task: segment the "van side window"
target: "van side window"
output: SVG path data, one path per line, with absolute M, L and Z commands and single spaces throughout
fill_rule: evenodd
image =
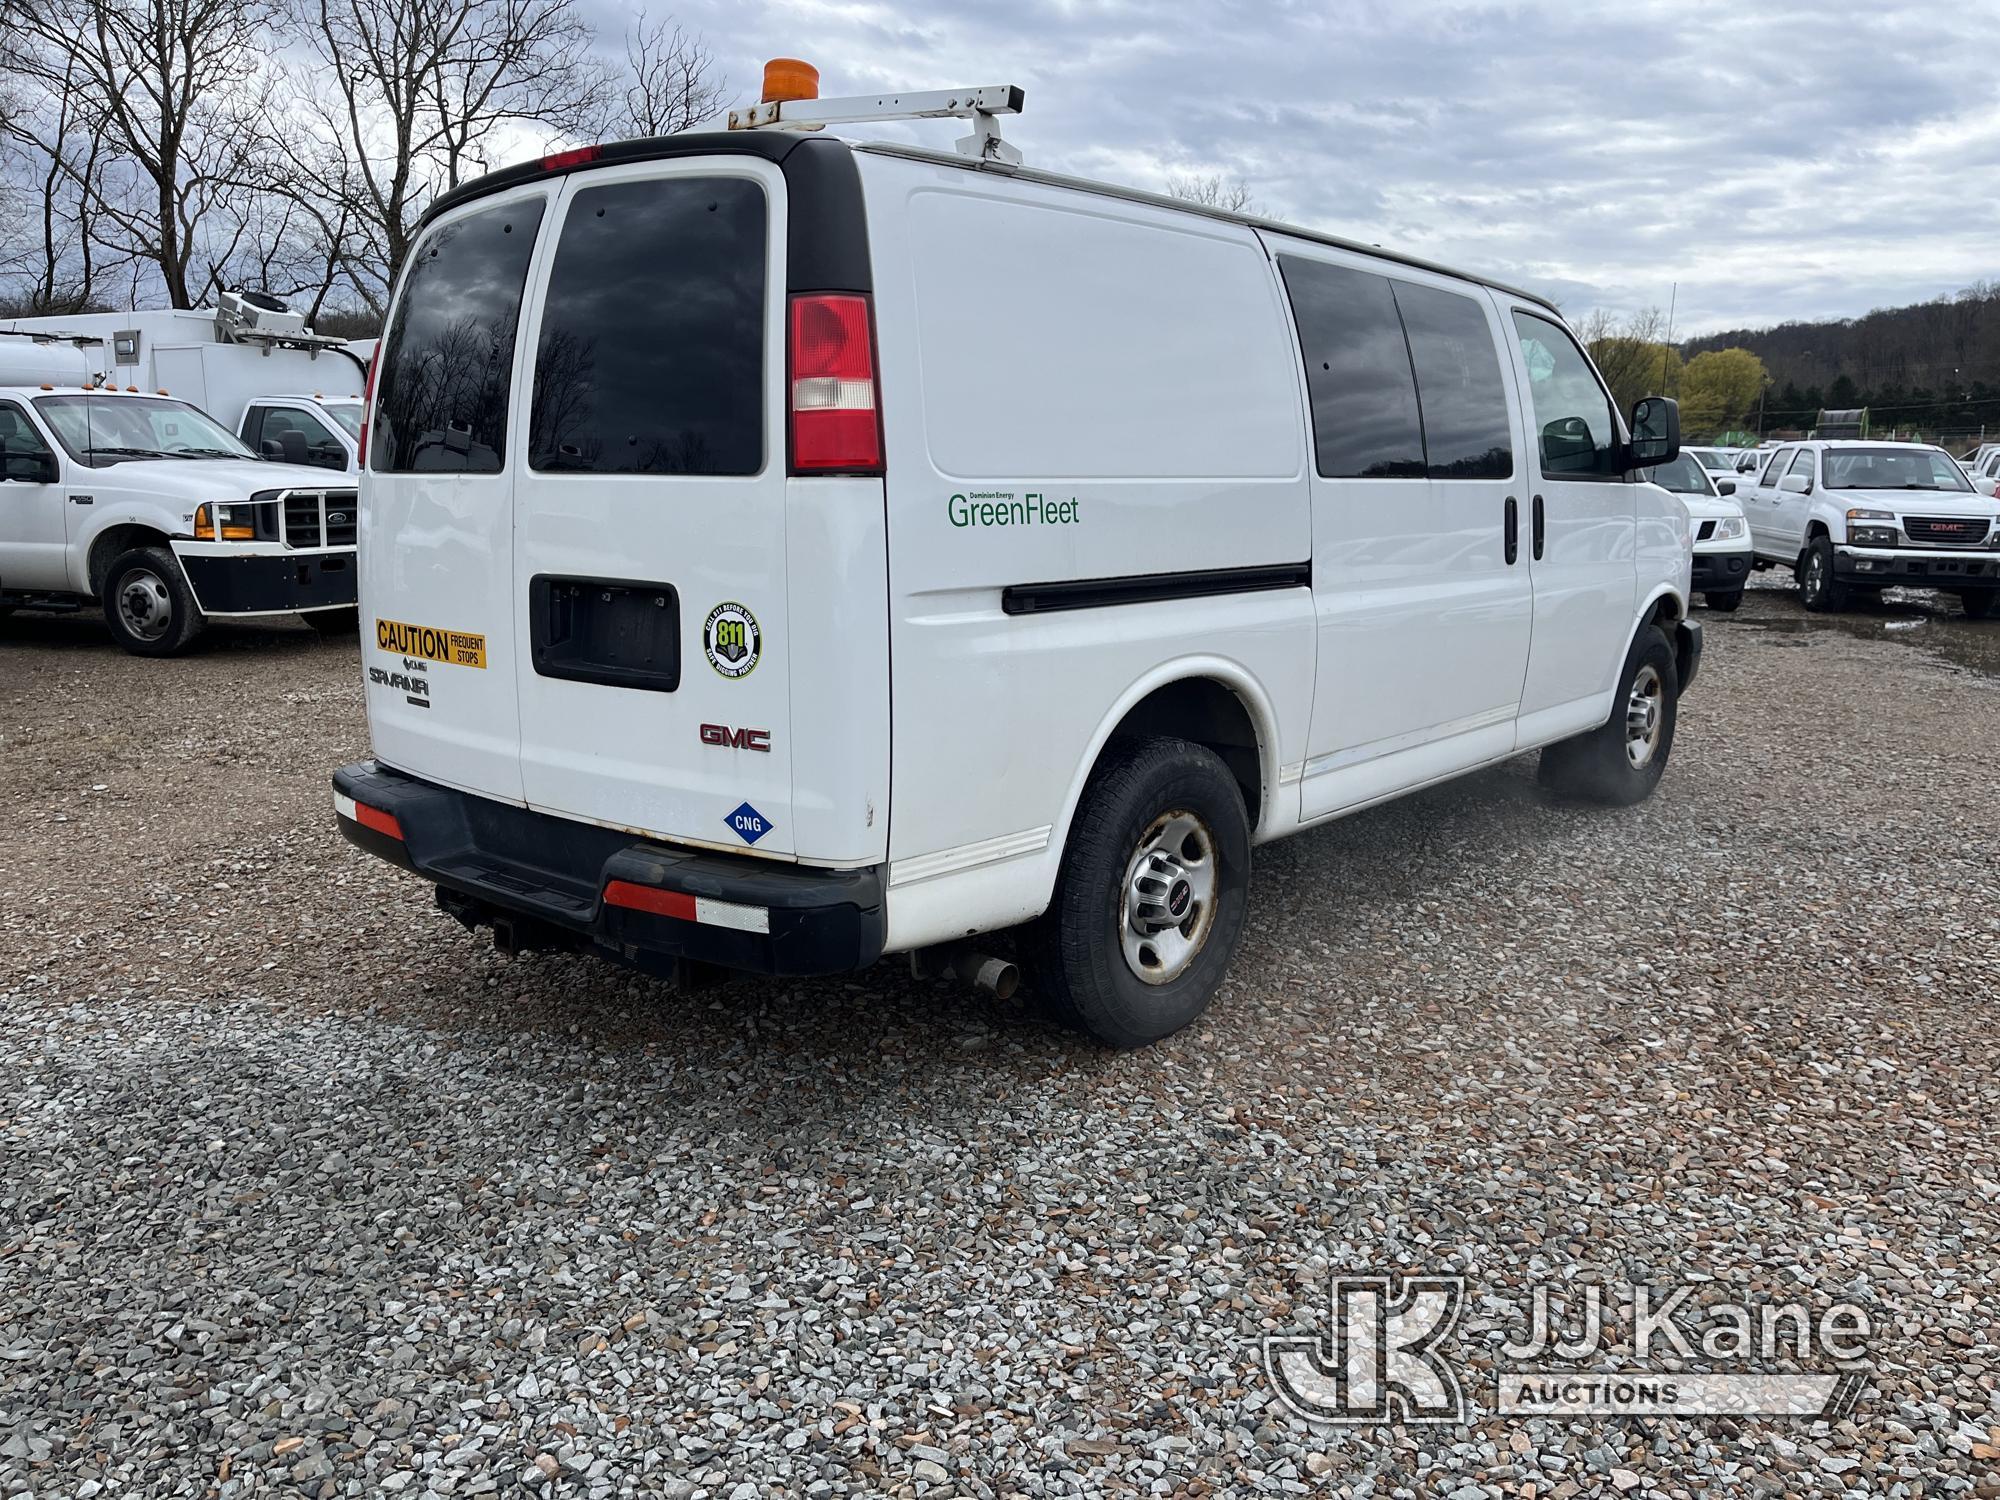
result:
M 1778 450 L 1765 461 L 1758 483 L 1763 486 L 1775 486 L 1782 476 L 1785 466 L 1794 450 L 1787 448 Z
M 1582 352 L 1563 328 L 1546 319 L 1516 310 L 1513 315 L 1530 385 L 1529 392 L 1539 433 L 1541 472 L 1548 477 L 1623 478 L 1618 430 L 1607 395 Z
M 527 269 L 544 210 L 542 199 L 528 199 L 485 210 L 433 229 L 412 252 L 393 325 L 381 353 L 369 461 L 376 472 L 440 471 L 498 473 L 502 467 L 514 349 Z
M 1317 471 L 1324 478 L 1423 478 L 1426 471 L 1415 380 L 1394 294 L 1387 278 L 1322 262 L 1280 255 L 1279 263 L 1298 329 L 1311 399 Z
M 1785 477 L 1802 476 L 1810 483 L 1814 478 L 1814 450 L 1802 447 Z
M 1513 473 L 1512 424 L 1497 350 L 1485 310 L 1472 298 L 1426 286 L 1400 282 L 1392 286 L 1414 365 L 1429 478 L 1438 479 L 1507 478 Z
M 543 471 L 717 475 L 754 475 L 764 466 L 767 212 L 763 189 L 747 178 L 655 178 L 578 191 L 572 199 L 552 267 L 542 317 L 529 426 L 529 463 Z

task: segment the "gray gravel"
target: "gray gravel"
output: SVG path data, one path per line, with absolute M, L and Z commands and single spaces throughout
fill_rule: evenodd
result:
M 426 889 L 336 840 L 325 773 L 366 751 L 355 649 L 295 631 L 223 632 L 187 661 L 135 662 L 86 620 L 0 621 L 0 1495 L 887 1495 L 2000 1494 L 2000 1175 L 1993 993 L 2000 987 L 2000 684 L 1982 672 L 2000 633 L 1919 598 L 1844 624 L 1805 620 L 1789 597 L 1757 590 L 1736 617 L 1709 615 L 1710 653 L 1660 796 L 1629 813 L 1552 805 L 1519 763 L 1262 852 L 1245 955 L 1210 1019 L 1143 1055 L 1108 1055 L 1007 1007 L 883 967 L 844 982 L 743 983 L 692 998 L 584 959 L 503 959 L 432 910 Z M 1877 1316 L 1873 1379 L 1846 1422 L 1505 1420 L 1383 1430 L 1311 1426 L 1276 1405 L 1259 1363 L 1264 1334 L 1321 1330 L 1328 1269 L 1462 1271 L 1490 1298 L 1544 1279 L 1680 1281 L 1861 1299 Z

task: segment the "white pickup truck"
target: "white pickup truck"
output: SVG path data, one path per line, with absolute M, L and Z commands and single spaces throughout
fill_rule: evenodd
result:
M 209 619 L 301 614 L 322 631 L 352 629 L 355 620 L 357 505 L 353 480 L 320 469 L 263 461 L 207 415 L 183 401 L 95 384 L 18 383 L 21 351 L 0 361 L 0 614 L 21 608 L 72 610 L 97 601 L 118 644 L 137 655 L 170 656 L 188 648 Z M 29 350 L 30 359 L 64 359 L 63 352 Z
M 1841 440 L 1792 443 L 1772 451 L 1753 486 L 1739 491 L 1759 564 L 1793 568 L 1805 608 L 1822 613 L 1844 609 L 1855 593 L 1902 585 L 1957 593 L 1968 616 L 1981 620 L 1989 614 L 2000 586 L 2000 504 L 1976 484 L 1943 449 L 1925 444 Z

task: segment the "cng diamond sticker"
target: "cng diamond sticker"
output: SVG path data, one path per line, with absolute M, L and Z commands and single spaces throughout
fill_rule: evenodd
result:
M 753 845 L 774 826 L 760 813 L 746 801 L 725 817 L 727 825 L 746 842 Z

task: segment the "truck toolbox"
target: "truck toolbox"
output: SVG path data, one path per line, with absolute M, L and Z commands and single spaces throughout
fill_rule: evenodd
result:
M 885 926 L 881 871 L 809 869 L 743 857 L 691 851 L 437 786 L 365 761 L 342 768 L 332 778 L 340 831 L 359 847 L 437 883 L 440 905 L 469 925 L 489 925 L 520 946 L 589 948 L 647 970 L 665 970 L 681 958 L 764 974 L 803 976 L 849 971 L 873 963 L 883 951 Z

